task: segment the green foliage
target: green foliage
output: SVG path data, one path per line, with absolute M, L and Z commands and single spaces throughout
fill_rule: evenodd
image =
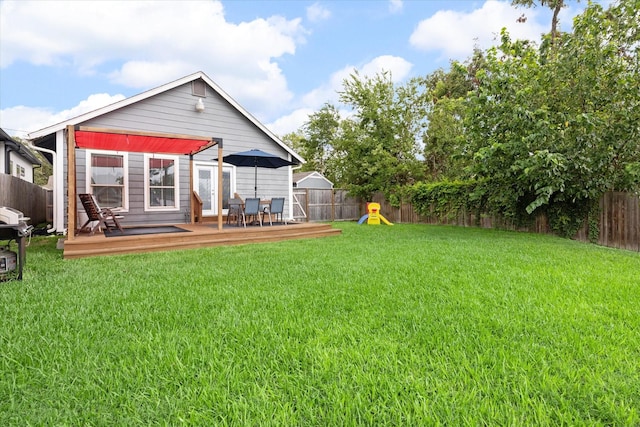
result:
M 426 183 L 422 182 L 414 185 L 411 192 L 411 202 L 418 213 L 425 216 L 434 215 L 441 217 L 455 218 L 461 213 L 470 211 L 479 212 L 481 205 L 480 200 L 476 196 L 475 190 L 478 185 L 476 182 L 468 181 L 464 182 L 460 181 L 442 181 L 435 183 Z
M 505 215 L 520 219 L 542 210 L 549 215 L 552 229 L 569 237 L 587 218 L 591 203 L 609 190 L 633 191 L 640 187 L 640 177 L 635 173 L 640 151 L 640 101 L 637 90 L 640 85 L 638 18 L 638 0 L 620 2 L 606 11 L 599 5 L 590 4 L 582 15 L 576 18 L 573 33 L 563 34 L 550 52 L 544 45 L 540 50 L 529 42 L 512 41 L 503 30 L 501 46 L 488 50 L 485 70 L 480 71 L 478 89 L 469 100 L 470 112 L 465 121 L 465 130 L 474 154 L 472 176 L 486 182 L 491 187 L 490 193 L 502 194 L 503 201 L 492 206 L 502 210 Z
M 462 178 L 468 162 L 464 155 L 467 150 L 465 133 L 464 120 L 468 113 L 468 104 L 466 100 L 469 93 L 475 89 L 477 80 L 477 74 L 484 66 L 484 54 L 476 49 L 472 58 L 465 63 L 452 62 L 449 71 L 437 70 L 425 78 L 425 82 L 430 100 L 430 105 L 427 113 L 428 127 L 423 139 L 424 146 L 423 153 L 427 179 L 431 181 L 457 179 Z
M 410 185 L 423 178 L 422 164 L 417 158 L 420 141 L 425 128 L 426 99 L 423 86 L 419 80 L 412 80 L 404 85 L 393 85 L 390 74 L 384 73 L 368 78 L 355 73 L 349 79 L 345 80 L 340 97 L 341 102 L 350 107 L 353 113 L 349 118 L 342 120 L 340 137 L 334 141 L 334 151 L 338 168 L 339 184 L 343 184 L 353 195 L 369 199 L 373 193 L 381 191 L 392 201 L 399 197 L 391 197 L 401 192 L 403 187 Z
M 33 172 L 34 176 L 34 184 L 42 186 L 48 184 L 48 179 L 53 173 L 53 166 L 45 157 L 41 152 L 29 149 L 32 154 L 40 161 L 42 167 L 36 167 Z M 27 148 L 29 144 L 26 141 L 18 137 L 14 137 L 15 140 L 21 142 Z
M 422 164 L 417 158 L 419 143 L 425 128 L 426 100 L 420 80 L 413 80 L 404 85 L 394 85 L 388 72 L 370 78 L 360 76 L 357 72 L 343 82 L 343 90 L 340 94 L 340 101 L 353 112 L 348 118 L 341 118 L 338 109 L 328 103 L 319 111 L 311 115 L 299 133 L 290 139 L 295 140 L 295 146 L 307 162 L 301 170 L 315 170 L 322 173 L 337 186 L 348 189 L 352 195 L 368 199 L 375 193 L 381 191 L 392 201 L 399 202 L 403 188 L 423 178 Z
M 598 243 L 600 232 L 600 207 L 598 201 L 591 202 L 591 207 L 588 214 L 588 237 L 590 242 L 594 244 Z
M 330 104 L 325 104 L 319 111 L 310 115 L 302 130 L 301 153 L 307 162 L 303 167 L 301 171 L 317 171 L 324 175 L 331 181 L 336 183 L 338 178 L 335 163 L 335 151 L 334 146 L 335 142 L 340 136 L 340 116 L 336 107 Z
M 53 168 L 52 164 L 48 161 L 42 153 L 38 152 L 33 152 L 34 156 L 41 162 L 41 167 L 34 169 L 34 183 L 38 185 L 43 186 L 47 184 L 50 176 L 53 175 Z
M 589 218 L 592 205 L 606 191 L 640 191 L 640 30 L 640 0 L 620 0 L 605 10 L 601 5 L 590 3 L 582 14 L 575 18 L 572 32 L 560 33 L 557 29 L 559 11 L 565 5 L 563 0 L 513 0 L 512 4 L 528 7 L 540 4 L 553 10 L 552 31 L 537 44 L 531 41 L 515 41 L 503 30 L 499 45 L 484 52 L 477 50 L 466 63 L 452 62 L 449 71 L 438 70 L 428 76 L 412 80 L 405 85 L 394 85 L 388 72 L 366 79 L 356 73 L 344 82 L 340 100 L 353 114 L 341 119 L 335 107 L 327 106 L 310 117 L 300 142 L 304 157 L 310 159 L 309 168 L 325 168 L 325 175 L 354 195 L 367 199 L 375 192 L 382 191 L 392 203 L 397 203 L 419 180 L 444 181 L 442 188 L 449 188 L 452 181 L 475 182 L 467 188 L 470 194 L 447 201 L 453 205 L 473 203 L 473 208 L 489 214 L 496 214 L 518 225 L 528 224 L 539 213 L 548 213 L 553 231 L 568 237 Z M 421 153 L 425 157 L 422 163 L 417 159 Z

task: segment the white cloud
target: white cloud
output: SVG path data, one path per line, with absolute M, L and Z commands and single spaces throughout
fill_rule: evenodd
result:
M 125 95 L 111 95 L 102 93 L 90 95 L 87 99 L 83 100 L 77 105 L 71 108 L 58 112 L 53 112 L 48 109 L 23 106 L 12 107 L 0 110 L 0 127 L 4 127 L 4 123 L 9 123 L 11 128 L 5 129 L 10 135 L 24 138 L 27 134 L 64 121 L 71 118 L 84 114 L 125 99 Z
M 385 71 L 391 72 L 392 81 L 400 82 L 409 77 L 413 65 L 403 58 L 389 55 L 385 55 L 375 58 L 367 63 L 358 66 L 348 65 L 339 70 L 335 71 L 325 83 L 303 95 L 298 102 L 298 108 L 286 115 L 281 117 L 266 126 L 276 134 L 281 136 L 299 129 L 308 119 L 309 115 L 319 110 L 325 103 L 338 104 L 339 97 L 338 92 L 343 89 L 343 81 L 357 70 L 362 77 L 372 77 L 376 74 Z M 349 115 L 347 112 L 343 112 L 343 116 Z
M 483 49 L 496 44 L 501 28 L 506 27 L 513 38 L 539 40 L 541 34 L 546 31 L 544 26 L 535 21 L 540 13 L 539 8 L 523 9 L 517 9 L 506 2 L 489 0 L 485 2 L 481 8 L 467 13 L 450 10 L 442 10 L 437 12 L 429 18 L 420 22 L 410 38 L 410 45 L 424 51 L 441 51 L 444 59 L 453 59 L 462 60 L 470 56 L 475 46 Z M 518 24 L 517 19 L 526 11 L 527 22 Z
M 294 132 L 300 128 L 304 123 L 308 121 L 310 115 L 316 112 L 318 109 L 308 108 L 299 108 L 286 115 L 281 117 L 266 125 L 268 129 L 269 129 L 277 135 L 281 137 L 289 133 Z
M 389 11 L 392 13 L 399 13 L 402 11 L 403 7 L 403 0 L 389 0 Z
M 197 71 L 203 71 L 229 92 L 242 97 L 247 110 L 275 114 L 282 111 L 282 100 L 292 97 L 281 69 L 275 61 L 283 56 L 295 54 L 297 45 L 304 43 L 307 31 L 301 24 L 301 18 L 288 19 L 278 16 L 233 24 L 225 20 L 223 5 L 218 1 L 164 1 L 158 2 L 90 1 L 1 1 L 0 6 L 0 36 L 0 67 L 5 68 L 18 61 L 41 65 L 64 66 L 79 74 L 102 74 L 115 83 L 141 90 L 145 90 Z
M 364 65 L 361 69 L 362 74 L 369 76 L 372 76 L 382 71 L 387 71 L 391 72 L 392 82 L 399 82 L 405 80 L 408 76 L 413 66 L 411 63 L 400 57 L 388 55 L 384 55 L 376 58 L 370 62 Z
M 311 22 L 317 22 L 325 20 L 331 17 L 331 13 L 329 9 L 326 8 L 318 3 L 315 3 L 307 8 L 307 19 Z
M 322 85 L 314 89 L 303 96 L 303 105 L 315 108 L 320 108 L 325 102 L 336 103 L 338 99 L 338 92 L 342 90 L 344 80 L 346 79 L 357 70 L 364 77 L 371 77 L 378 73 L 385 71 L 391 71 L 392 81 L 399 82 L 407 78 L 412 68 L 412 64 L 402 58 L 394 56 L 387 55 L 375 58 L 371 61 L 360 66 L 349 65 L 331 74 L 329 80 Z

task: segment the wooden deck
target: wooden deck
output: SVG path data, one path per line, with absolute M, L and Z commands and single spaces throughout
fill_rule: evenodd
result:
M 77 235 L 74 239 L 65 241 L 63 255 L 65 259 L 122 254 L 126 254 L 219 246 L 271 242 L 284 240 L 313 238 L 331 236 L 340 234 L 341 230 L 332 228 L 331 224 L 311 223 L 267 226 L 233 227 L 226 227 L 220 232 L 215 224 L 177 224 L 190 232 L 107 237 L 100 233 L 91 236 L 84 234 Z

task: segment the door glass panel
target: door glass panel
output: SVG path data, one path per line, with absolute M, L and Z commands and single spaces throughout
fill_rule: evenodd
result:
M 200 168 L 198 176 L 198 193 L 203 202 L 203 210 L 212 210 L 212 175 L 210 169 L 206 169 Z
M 228 210 L 229 206 L 229 200 L 231 192 L 231 175 L 230 171 L 226 170 L 223 169 L 223 208 Z

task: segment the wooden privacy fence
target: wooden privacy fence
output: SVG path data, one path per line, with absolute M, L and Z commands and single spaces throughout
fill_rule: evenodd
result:
M 632 193 L 608 192 L 600 199 L 600 210 L 598 244 L 606 246 L 636 251 L 640 251 L 640 198 Z M 376 194 L 370 201 L 379 203 L 381 207 L 380 213 L 393 223 L 415 223 L 444 224 L 462 226 L 479 226 L 483 228 L 500 228 L 539 233 L 551 233 L 548 221 L 545 215 L 539 215 L 529 227 L 519 227 L 499 217 L 483 214 L 478 221 L 474 213 L 466 212 L 459 212 L 455 215 L 432 215 L 424 216 L 417 214 L 411 203 L 403 203 L 398 207 L 394 207 L 380 194 Z M 294 218 L 308 221 L 329 221 L 358 220 L 366 211 L 366 203 L 356 198 L 348 196 L 346 190 L 336 189 L 294 189 Z M 588 225 L 586 225 L 576 234 L 575 239 L 589 242 Z
M 52 203 L 51 196 L 49 191 L 37 185 L 7 174 L 0 174 L 0 206 L 10 207 L 21 211 L 25 216 L 30 217 L 30 224 L 35 225 L 48 221 L 53 216 L 48 214 L 48 206 Z
M 637 195 L 629 193 L 609 192 L 604 195 L 600 201 L 600 229 L 598 243 L 606 246 L 626 249 L 631 250 L 640 251 L 640 201 Z
M 633 193 L 619 192 L 608 192 L 601 197 L 600 202 L 599 233 L 597 243 L 604 246 L 636 251 L 640 251 L 640 198 Z M 463 211 L 454 216 L 448 215 L 439 215 L 422 216 L 417 214 L 410 203 L 402 203 L 400 207 L 394 207 L 384 199 L 384 195 L 378 194 L 371 200 L 381 204 L 381 212 L 390 222 L 405 223 L 416 223 L 445 224 L 461 226 L 479 226 L 483 228 L 499 228 L 545 234 L 552 233 L 546 215 L 538 215 L 529 227 L 520 227 L 499 217 L 490 215 L 483 215 L 477 222 L 475 214 Z M 587 223 L 573 236 L 577 240 L 590 242 Z
M 348 196 L 347 191 L 339 189 L 310 189 L 298 188 L 294 190 L 294 204 L 293 215 L 295 219 L 310 221 L 332 221 L 355 220 L 359 219 L 361 215 L 362 204 L 358 198 Z

